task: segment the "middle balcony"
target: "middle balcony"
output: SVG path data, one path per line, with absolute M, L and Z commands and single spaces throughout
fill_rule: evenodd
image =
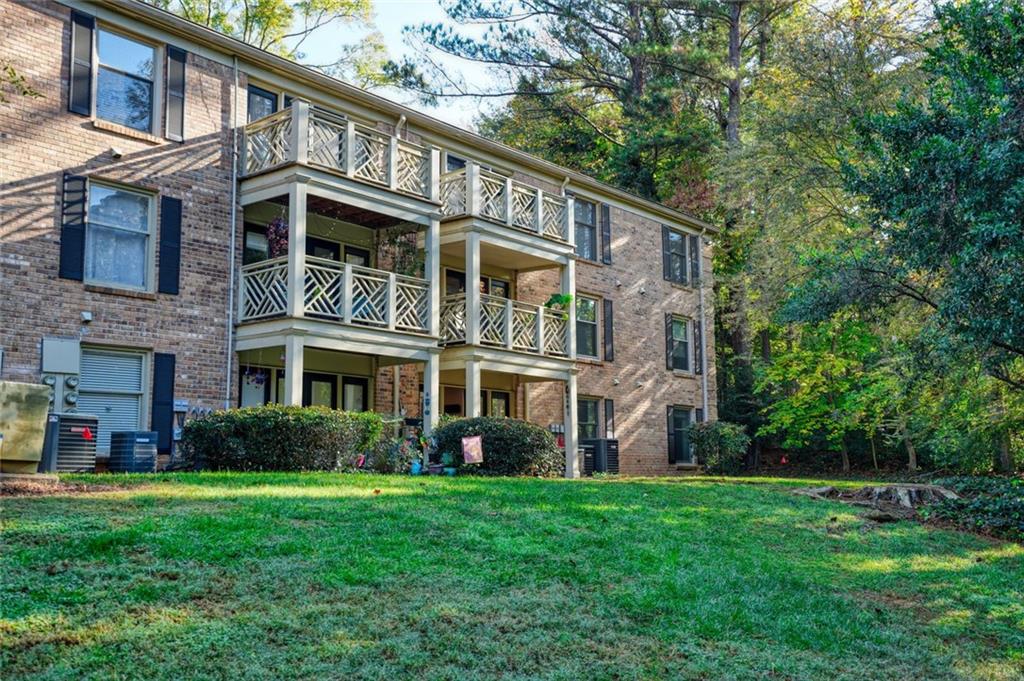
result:
M 565 358 L 569 356 L 568 313 L 536 305 L 497 296 L 481 294 L 475 324 L 469 323 L 467 294 L 463 292 L 445 296 L 442 300 L 441 311 L 441 340 L 445 345 L 476 344 L 552 357 Z

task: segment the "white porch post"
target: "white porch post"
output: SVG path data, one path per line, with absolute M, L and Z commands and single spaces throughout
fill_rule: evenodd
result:
M 308 102 L 300 99 L 294 99 L 291 106 L 292 123 L 291 138 L 290 142 L 292 157 L 296 163 L 305 164 L 308 160 L 308 139 L 310 106 Z
M 428 318 L 428 329 L 431 336 L 438 337 L 440 333 L 440 306 L 442 281 L 440 271 L 440 219 L 432 216 L 426 233 L 424 246 L 425 250 L 424 277 L 429 281 Z
M 301 406 L 302 402 L 304 362 L 304 338 L 300 335 L 290 335 L 286 337 L 285 350 L 285 387 L 284 404 L 291 406 Z
M 571 359 L 576 359 L 576 298 L 575 275 L 575 259 L 570 257 L 561 270 L 561 293 L 572 296 L 567 313 L 568 317 L 567 324 L 566 340 L 567 346 L 567 356 Z
M 480 235 L 476 232 L 469 232 L 465 244 L 466 278 L 466 343 L 470 345 L 479 345 L 480 339 L 481 303 L 480 282 L 481 269 L 480 256 Z
M 440 364 L 440 352 L 431 353 L 424 367 L 424 389 L 422 410 L 423 418 L 423 433 L 428 436 L 438 424 L 441 406 L 440 386 L 439 382 Z
M 288 228 L 288 284 L 287 303 L 288 315 L 292 317 L 302 317 L 304 313 L 304 299 L 306 236 L 306 221 L 307 187 L 305 182 L 291 182 L 289 189 Z
M 480 391 L 481 389 L 480 367 L 479 362 L 475 360 L 470 360 L 466 362 L 465 371 L 465 404 L 467 417 L 478 417 L 482 415 Z
M 578 408 L 577 402 L 578 398 L 577 379 L 575 372 L 571 372 L 565 382 L 565 408 L 564 431 L 565 453 L 566 458 L 565 465 L 565 478 L 576 478 L 580 477 L 579 461 L 577 456 Z

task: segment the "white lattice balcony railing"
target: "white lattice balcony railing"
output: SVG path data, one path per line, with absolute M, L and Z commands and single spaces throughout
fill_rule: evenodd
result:
M 540 306 L 490 295 L 480 294 L 479 344 L 525 352 L 566 358 L 569 354 L 567 339 L 568 323 L 565 313 Z M 446 296 L 442 299 L 440 325 L 442 344 L 466 343 L 471 335 L 467 326 L 467 297 L 465 292 Z
M 306 255 L 303 281 L 302 310 L 304 316 L 356 325 L 419 333 L 429 333 L 429 284 L 427 280 Z M 288 306 L 288 265 L 286 256 L 242 267 L 242 275 L 239 318 L 243 322 L 287 314 Z
M 295 100 L 290 108 L 245 125 L 242 149 L 244 175 L 253 175 L 285 164 L 299 163 L 326 168 L 356 180 L 386 187 L 392 190 L 434 201 L 438 200 L 437 170 L 439 166 L 438 150 L 425 147 L 376 130 L 329 111 Z
M 573 206 L 570 198 L 553 194 L 482 168 L 476 162 L 468 162 L 465 168 L 443 174 L 440 179 L 440 199 L 442 206 L 442 214 L 447 217 L 478 216 L 512 227 L 532 232 L 544 237 L 564 242 L 570 242 Z

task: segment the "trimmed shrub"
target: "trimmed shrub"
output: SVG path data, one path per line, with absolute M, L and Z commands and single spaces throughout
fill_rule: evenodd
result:
M 436 448 L 435 460 L 451 457 L 451 465 L 481 475 L 527 476 L 556 477 L 564 473 L 564 452 L 557 446 L 554 436 L 542 427 L 517 419 L 490 417 L 477 417 L 452 420 L 439 426 L 432 435 Z M 462 449 L 462 437 L 481 435 L 484 454 L 484 463 L 466 466 L 463 462 Z
M 740 473 L 745 466 L 746 452 L 751 440 L 741 425 L 723 421 L 696 423 L 689 428 L 691 442 L 695 448 L 697 459 L 708 473 L 723 475 L 734 475 Z
M 379 473 L 408 473 L 413 461 L 422 457 L 422 450 L 418 439 L 414 437 L 395 439 L 382 439 L 373 449 L 368 456 L 364 467 L 368 470 Z
M 262 406 L 220 411 L 204 418 L 186 422 L 180 447 L 186 458 L 197 468 L 240 471 L 329 471 L 353 469 L 359 456 L 374 449 L 384 433 L 381 416 L 372 412 L 341 412 L 322 407 L 292 407 L 271 404 Z

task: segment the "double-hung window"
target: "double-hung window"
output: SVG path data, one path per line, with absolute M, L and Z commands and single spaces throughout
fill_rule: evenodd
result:
M 667 330 L 670 335 L 668 341 L 669 365 L 672 370 L 690 371 L 690 354 L 689 331 L 690 321 L 681 317 L 671 316 Z
M 95 112 L 97 118 L 148 133 L 153 132 L 156 48 L 104 29 L 98 29 L 97 34 L 97 51 L 98 59 Z
M 599 430 L 598 415 L 600 401 L 596 398 L 579 398 L 577 403 L 578 435 L 578 439 L 597 439 Z
M 575 202 L 574 212 L 575 216 L 575 230 L 576 252 L 579 257 L 593 261 L 597 260 L 596 204 L 577 198 Z
M 272 114 L 276 112 L 278 107 L 278 98 L 277 94 L 250 84 L 248 88 L 247 105 L 247 121 L 250 122 Z
M 666 256 L 668 263 L 668 279 L 677 283 L 687 283 L 687 239 L 685 235 L 681 233 L 669 230 L 667 234 L 667 249 Z
M 576 318 L 577 356 L 597 358 L 597 349 L 598 345 L 597 330 L 598 325 L 597 318 L 597 300 L 579 295 L 576 304 Z
M 88 217 L 85 242 L 85 278 L 87 282 L 126 288 L 145 289 L 149 287 L 149 270 L 154 210 L 154 197 L 149 194 L 116 186 L 90 182 Z

